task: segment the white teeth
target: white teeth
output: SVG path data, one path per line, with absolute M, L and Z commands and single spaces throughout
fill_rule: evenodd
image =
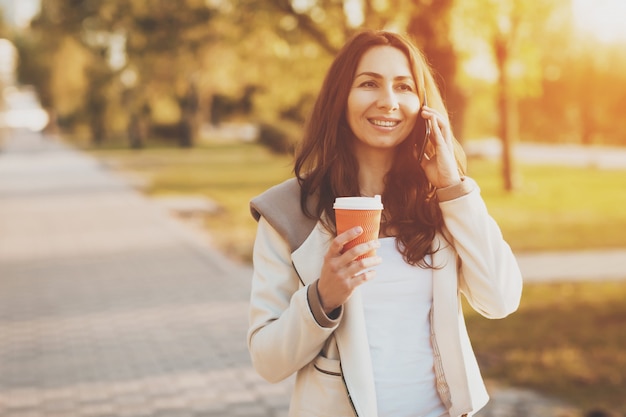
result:
M 395 126 L 400 122 L 396 121 L 384 121 L 380 120 L 370 119 L 371 120 L 369 121 L 375 125 L 383 127 L 393 127 Z

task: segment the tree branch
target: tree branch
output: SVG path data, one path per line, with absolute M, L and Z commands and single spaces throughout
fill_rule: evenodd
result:
M 308 15 L 296 12 L 291 4 L 290 0 L 277 0 L 271 2 L 277 9 L 294 17 L 297 21 L 300 28 L 306 32 L 325 50 L 330 54 L 334 55 L 338 52 L 339 48 L 332 43 L 324 31 L 322 31 Z

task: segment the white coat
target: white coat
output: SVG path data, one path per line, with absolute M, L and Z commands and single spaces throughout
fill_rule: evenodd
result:
M 254 269 L 251 292 L 248 345 L 254 367 L 261 376 L 271 382 L 277 382 L 297 373 L 288 415 L 302 417 L 377 417 L 376 395 L 361 298 L 357 290 L 344 305 L 338 318 L 331 319 L 322 312 L 316 287 L 325 254 L 333 237 L 318 222 L 297 248 L 290 248 L 290 225 L 294 228 L 300 227 L 303 220 L 292 215 L 300 201 L 295 180 L 290 180 L 252 201 L 252 211 L 259 222 L 253 257 Z M 433 302 L 431 321 L 437 389 L 444 404 L 452 417 L 474 414 L 487 403 L 488 397 L 466 329 L 461 307 L 460 294 L 464 295 L 474 309 L 487 318 L 503 318 L 517 309 L 521 298 L 522 280 L 518 266 L 510 248 L 503 239 L 500 230 L 488 213 L 475 182 L 466 177 L 461 185 L 437 191 L 448 240 L 439 234 L 432 243 L 436 250 L 433 257 Z

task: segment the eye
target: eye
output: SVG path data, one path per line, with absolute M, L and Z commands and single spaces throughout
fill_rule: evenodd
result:
M 414 91 L 413 87 L 411 85 L 404 83 L 397 85 L 397 89 L 404 92 L 410 92 Z
M 375 88 L 377 85 L 374 81 L 370 80 L 362 82 L 357 86 L 361 87 L 366 88 Z

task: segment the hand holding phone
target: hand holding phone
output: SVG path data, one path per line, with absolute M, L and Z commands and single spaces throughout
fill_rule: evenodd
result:
M 422 143 L 416 143 L 415 146 L 420 148 L 419 154 L 417 158 L 420 165 L 423 169 L 430 183 L 436 188 L 444 188 L 461 183 L 461 171 L 455 155 L 455 144 L 448 122 L 443 115 L 431 108 L 424 102 L 419 116 L 424 119 L 424 126 L 425 136 Z M 427 156 L 427 161 L 423 161 L 428 141 L 432 143 Z M 425 110 L 427 118 L 423 118 Z M 430 134 L 435 134 L 432 138 Z

